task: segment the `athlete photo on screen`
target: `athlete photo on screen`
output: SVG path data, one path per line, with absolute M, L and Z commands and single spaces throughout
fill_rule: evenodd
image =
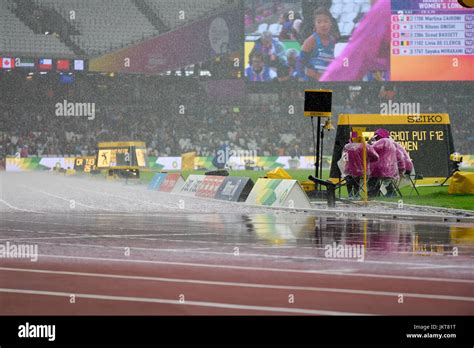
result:
M 304 41 L 301 53 L 301 59 L 305 75 L 305 79 L 319 80 L 326 69 L 334 58 L 334 52 L 336 40 L 332 33 L 333 18 L 329 10 L 325 8 L 319 8 L 314 11 L 314 25 L 313 34 Z

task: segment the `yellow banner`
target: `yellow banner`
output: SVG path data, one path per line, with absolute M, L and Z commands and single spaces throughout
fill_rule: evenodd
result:
M 405 125 L 432 124 L 450 124 L 450 119 L 448 114 L 430 114 L 408 115 L 392 115 L 370 114 L 340 114 L 338 121 L 338 125 L 397 125 L 401 124 Z
M 146 147 L 145 142 L 136 142 L 132 141 L 130 142 L 104 142 L 98 143 L 98 147 L 101 148 L 115 148 L 126 147 L 130 147 L 132 146 L 145 148 Z

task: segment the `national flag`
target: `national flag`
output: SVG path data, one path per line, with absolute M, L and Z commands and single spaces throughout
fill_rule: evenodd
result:
M 14 69 L 13 58 L 3 58 L 1 59 L 2 63 L 2 68 L 5 69 Z
M 70 68 L 70 64 L 69 60 L 64 59 L 62 60 L 57 60 L 56 65 L 56 69 L 60 71 L 68 71 Z
M 39 69 L 42 70 L 51 70 L 52 68 L 52 59 L 39 59 Z
M 409 44 L 410 46 L 409 41 L 401 41 L 401 46 L 409 46 Z
M 410 34 L 405 32 L 401 32 L 400 35 L 402 37 L 410 37 Z

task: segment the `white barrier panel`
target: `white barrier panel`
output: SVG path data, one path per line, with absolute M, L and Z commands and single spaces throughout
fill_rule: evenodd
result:
M 45 167 L 51 168 L 51 169 L 55 167 L 56 165 L 60 165 L 62 169 L 73 169 L 74 167 L 74 163 L 75 159 L 76 158 L 72 157 L 61 158 L 63 157 L 56 158 L 44 157 L 40 160 L 39 164 Z
M 199 175 L 191 174 L 193 175 L 189 175 L 186 181 L 179 191 L 177 193 L 184 195 L 195 196 L 198 189 L 201 184 L 204 180 L 205 179 L 205 175 Z
M 162 168 L 160 169 L 166 171 L 168 170 L 172 170 L 176 171 L 177 170 L 181 170 L 181 157 L 158 157 L 155 162 L 155 164 Z
M 274 207 L 299 208 L 311 208 L 310 202 L 306 194 L 299 184 L 296 180 L 272 179 L 258 179 L 247 199 L 246 204 L 271 206 Z

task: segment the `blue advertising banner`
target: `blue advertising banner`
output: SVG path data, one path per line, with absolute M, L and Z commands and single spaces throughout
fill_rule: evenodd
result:
M 148 189 L 151 190 L 158 190 L 161 184 L 165 181 L 167 174 L 163 173 L 157 173 L 159 174 L 155 174 L 148 186 Z

